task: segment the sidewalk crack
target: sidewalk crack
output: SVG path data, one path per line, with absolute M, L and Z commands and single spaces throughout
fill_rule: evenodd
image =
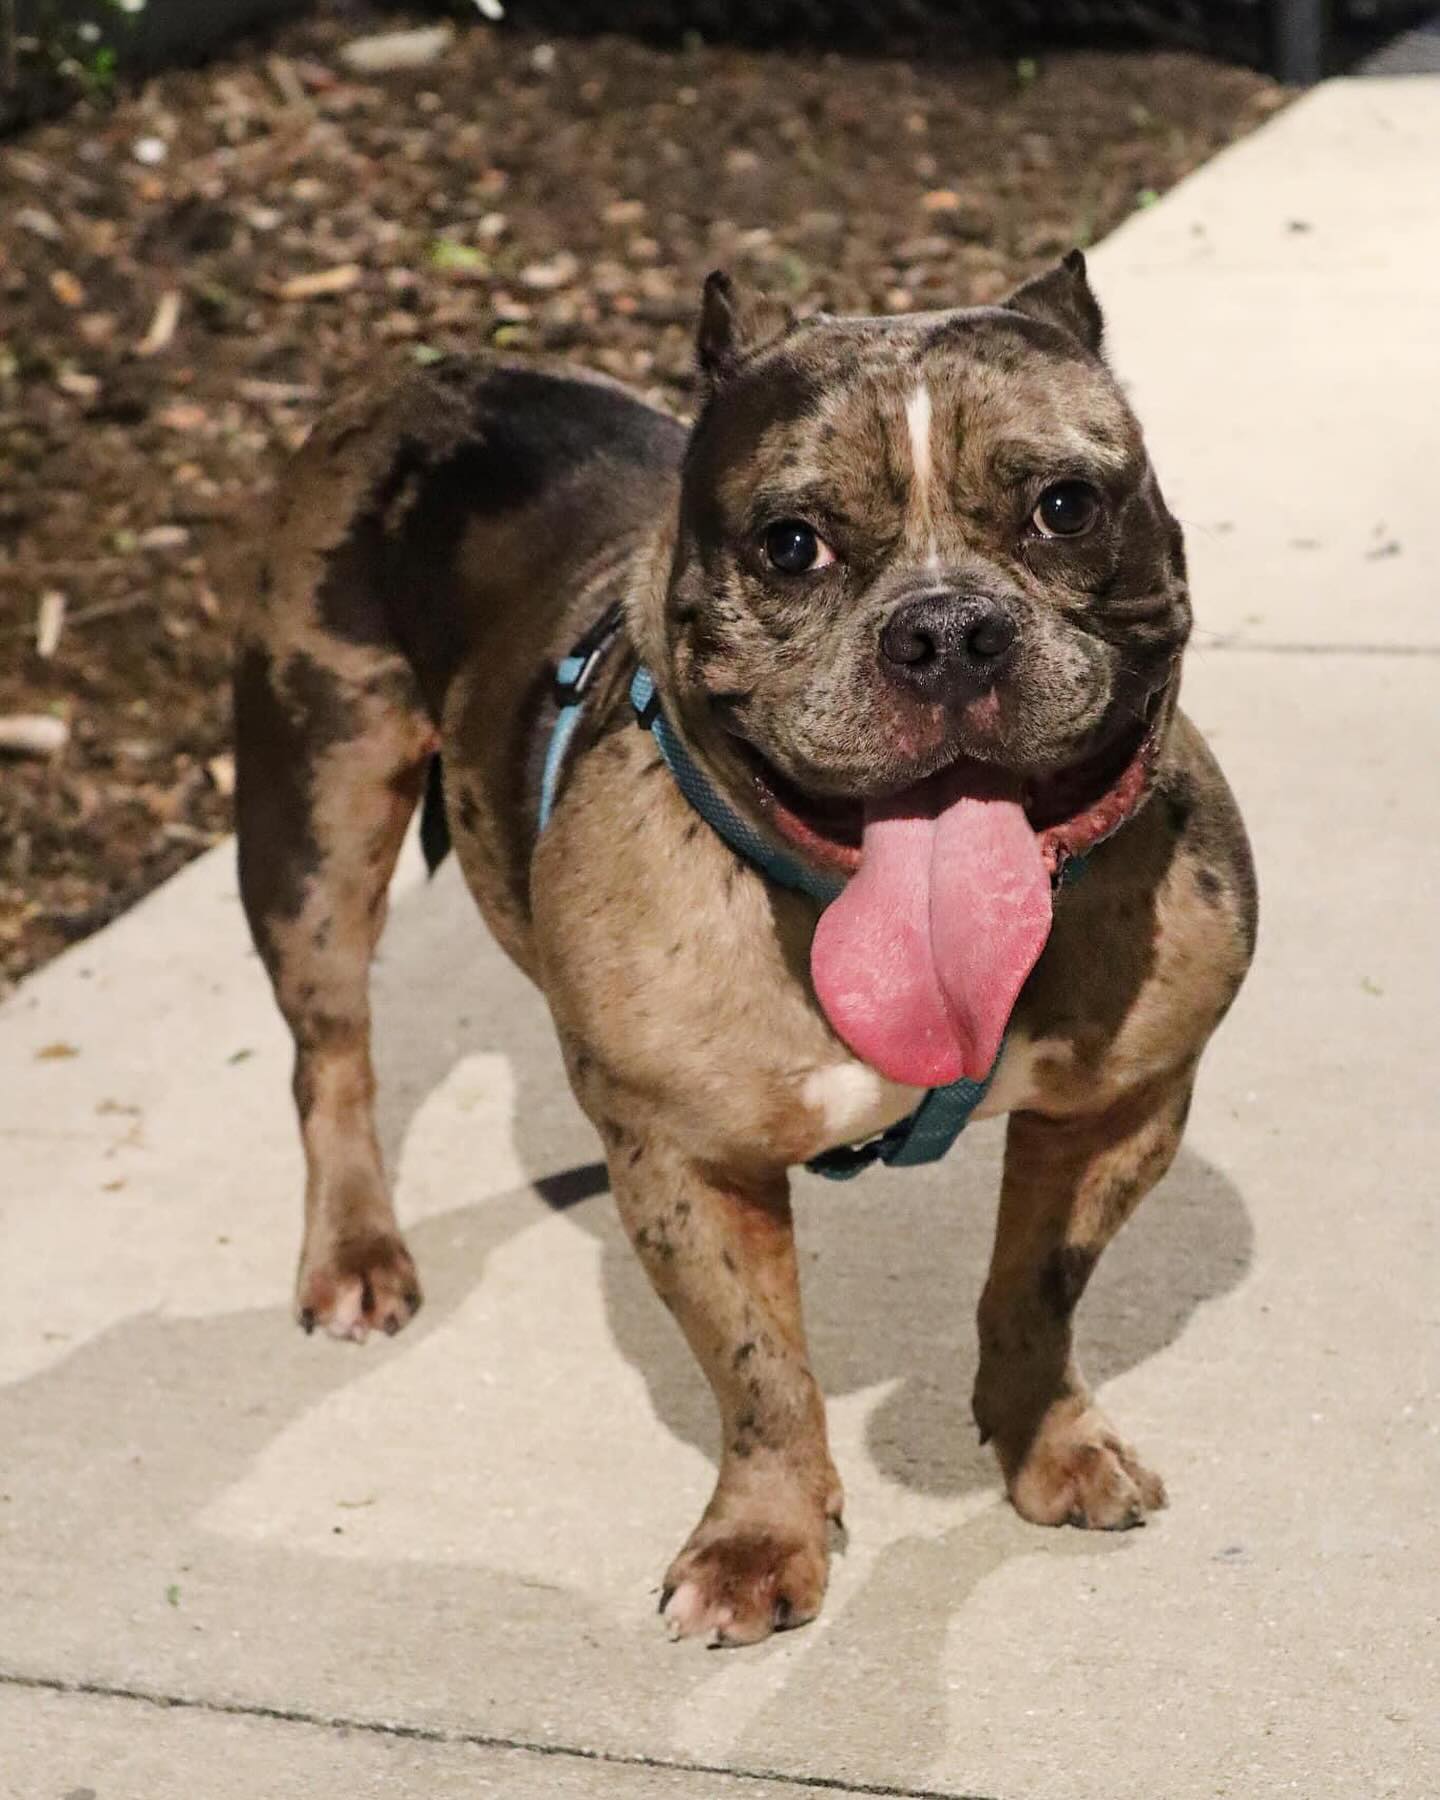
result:
M 454 1730 L 309 1711 L 254 1702 L 214 1700 L 119 1684 L 34 1675 L 0 1668 L 0 1687 L 74 1697 L 118 1701 L 152 1708 L 251 1719 L 435 1745 L 489 1749 L 682 1775 L 697 1775 L 754 1783 L 766 1782 L 798 1791 L 876 1797 L 880 1800 L 995 1800 L 995 1796 L 882 1783 L 855 1782 L 836 1777 L 721 1765 L 533 1740 L 464 1729 Z

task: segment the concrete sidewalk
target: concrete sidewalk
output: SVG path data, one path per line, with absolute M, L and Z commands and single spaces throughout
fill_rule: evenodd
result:
M 1187 695 L 1236 784 L 1255 836 L 1265 901 L 1259 965 L 1208 1061 L 1183 1158 L 1106 1260 L 1081 1314 L 1086 1360 L 1113 1410 L 1170 1482 L 1172 1508 L 1147 1530 L 1113 1538 L 1035 1531 L 1011 1515 L 968 1421 L 975 1299 L 993 1216 L 1001 1133 L 980 1126 L 942 1169 L 800 1188 L 809 1323 L 849 1498 L 850 1542 L 818 1625 L 724 1657 L 668 1644 L 654 1616 L 657 1578 L 709 1492 L 710 1402 L 676 1333 L 619 1236 L 591 1134 L 567 1097 L 542 1004 L 486 940 L 451 868 L 431 888 L 404 872 L 377 984 L 383 1137 L 431 1298 L 414 1328 L 364 1352 L 301 1338 L 287 1318 L 301 1176 L 286 1088 L 289 1050 L 244 935 L 227 848 L 23 986 L 0 1013 L 0 1793 L 21 1800 L 230 1800 L 230 1795 L 789 1796 L 816 1789 L 1033 1800 L 1423 1797 L 1440 1793 L 1440 1197 L 1437 1193 L 1437 705 L 1440 418 L 1440 81 L 1329 84 L 1120 231 L 1093 259 L 1114 345 L 1191 543 L 1202 630 Z

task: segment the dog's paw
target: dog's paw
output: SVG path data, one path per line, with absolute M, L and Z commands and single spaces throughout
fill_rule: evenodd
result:
M 296 1316 L 307 1335 L 319 1327 L 335 1338 L 363 1343 L 373 1330 L 393 1336 L 416 1314 L 423 1300 L 414 1263 L 401 1237 L 392 1233 L 377 1233 L 333 1248 L 329 1255 L 305 1262 L 297 1287 Z
M 1016 1510 L 1029 1521 L 1048 1526 L 1067 1524 L 1090 1529 L 1122 1530 L 1143 1524 L 1146 1515 L 1167 1505 L 1162 1479 L 1147 1469 L 1099 1410 L 1088 1404 L 1078 1409 L 1063 1404 L 1053 1409 L 1009 1478 L 1009 1495 Z
M 666 1575 L 659 1609 L 672 1639 L 703 1637 L 714 1647 L 756 1644 L 776 1631 L 804 1625 L 818 1615 L 827 1583 L 827 1546 L 823 1520 L 814 1539 L 753 1523 L 717 1520 L 701 1523 Z

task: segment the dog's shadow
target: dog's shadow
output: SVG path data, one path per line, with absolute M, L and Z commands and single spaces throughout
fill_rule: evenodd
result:
M 976 1126 L 943 1164 L 904 1172 L 873 1172 L 848 1185 L 799 1176 L 796 1203 L 805 1310 L 815 1372 L 828 1396 L 881 1388 L 867 1431 L 868 1449 L 882 1475 L 914 1491 L 940 1497 L 996 1484 L 993 1460 L 979 1445 L 967 1411 L 976 1355 L 973 1309 L 989 1252 L 1003 1143 L 1003 1124 Z M 416 1108 L 464 1053 L 508 1054 L 516 1077 L 514 1144 L 520 1165 L 547 1200 L 600 1240 L 608 1324 L 619 1350 L 644 1378 L 657 1416 L 678 1437 L 713 1456 L 716 1436 L 714 1401 L 668 1314 L 657 1302 L 610 1206 L 576 1206 L 608 1188 L 597 1140 L 570 1097 L 543 1001 L 487 940 L 462 881 L 451 868 L 395 910 L 375 984 L 381 1134 L 389 1166 L 397 1162 Z M 1087 1373 L 1104 1383 L 1172 1343 L 1197 1306 L 1235 1286 L 1251 1259 L 1251 1223 L 1235 1188 L 1194 1153 L 1183 1150 L 1173 1170 L 1105 1257 L 1082 1309 L 1080 1335 Z
M 817 1375 L 879 1472 L 925 1506 L 924 1524 L 880 1541 L 857 1504 L 854 1545 L 820 1629 L 722 1662 L 669 1649 L 645 1607 L 621 1617 L 586 1591 L 478 1560 L 390 1556 L 361 1564 L 268 1534 L 216 1531 L 206 1518 L 287 1429 L 376 1368 L 371 1358 L 300 1338 L 282 1295 L 258 1309 L 193 1318 L 163 1310 L 128 1317 L 36 1375 L 0 1389 L 0 1439 L 7 1451 L 6 1559 L 19 1572 L 0 1620 L 0 1660 L 22 1668 L 61 1656 L 112 1682 L 221 1691 L 227 1700 L 387 1717 L 396 1709 L 466 1729 L 610 1741 L 662 1755 L 693 1752 L 686 1706 L 714 1722 L 714 1752 L 750 1765 L 826 1771 L 863 1753 L 876 1781 L 924 1783 L 948 1734 L 946 1635 L 980 1580 L 1014 1558 L 1124 1555 L 1125 1538 L 1035 1531 L 1010 1514 L 967 1414 L 974 1360 L 973 1303 L 989 1248 L 1000 1137 L 984 1127 L 941 1167 L 834 1186 L 803 1180 L 799 1206 L 805 1301 Z M 513 1149 L 531 1184 L 467 1193 L 463 1158 L 422 1175 L 459 1184 L 408 1231 L 427 1285 L 427 1308 L 386 1356 L 409 1357 L 488 1279 L 492 1257 L 536 1223 L 535 1194 L 598 1242 L 608 1328 L 671 1433 L 713 1454 L 714 1406 L 689 1352 L 622 1237 L 591 1130 L 569 1097 L 543 1002 L 490 944 L 453 869 L 431 886 L 398 898 L 374 987 L 382 1133 L 390 1166 L 425 1155 L 415 1116 L 463 1057 L 504 1053 L 515 1073 Z M 1171 1343 L 1197 1306 L 1234 1286 L 1250 1256 L 1250 1225 L 1235 1189 L 1188 1153 L 1107 1257 L 1081 1316 L 1089 1372 L 1104 1381 Z M 691 1521 L 676 1507 L 675 1539 L 646 1546 L 657 1579 Z M 567 1671 L 557 1699 L 535 1675 L 560 1657 Z M 616 1735 L 604 1695 L 623 1695 L 623 1731 Z M 875 1482 L 850 1448 L 841 1475 Z M 868 1719 L 863 1747 L 845 1734 L 850 1719 Z M 456 1426 L 438 1413 L 429 1423 L 438 1441 Z M 437 1630 L 464 1649 L 435 1655 Z M 595 1517 L 597 1541 L 625 1523 Z

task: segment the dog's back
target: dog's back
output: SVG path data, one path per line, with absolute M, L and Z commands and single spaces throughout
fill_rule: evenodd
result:
M 451 358 L 370 386 L 327 412 L 281 479 L 251 556 L 238 638 L 235 690 L 242 890 L 261 941 L 270 942 L 316 860 L 316 816 L 362 804 L 360 763 L 378 756 L 391 797 L 419 794 L 446 715 L 462 712 L 476 749 L 471 779 L 485 789 L 460 802 L 488 814 L 489 853 L 509 877 L 499 905 L 522 904 L 549 698 L 546 669 L 608 600 L 672 490 L 685 440 L 679 423 L 600 376 L 547 372 L 497 358 Z M 446 840 L 432 803 L 428 838 L 432 856 Z M 387 846 L 393 834 L 389 817 L 371 826 Z M 413 800 L 394 799 L 408 821 Z
M 312 629 L 348 644 L 395 645 L 414 667 L 427 710 L 438 723 L 458 663 L 518 654 L 527 666 L 544 661 L 545 648 L 566 638 L 580 572 L 630 549 L 651 524 L 679 465 L 685 434 L 678 422 L 605 379 L 577 372 L 553 373 L 499 359 L 455 357 L 377 384 L 334 407 L 322 418 L 282 479 L 259 549 L 259 572 L 241 638 L 264 639 Z

